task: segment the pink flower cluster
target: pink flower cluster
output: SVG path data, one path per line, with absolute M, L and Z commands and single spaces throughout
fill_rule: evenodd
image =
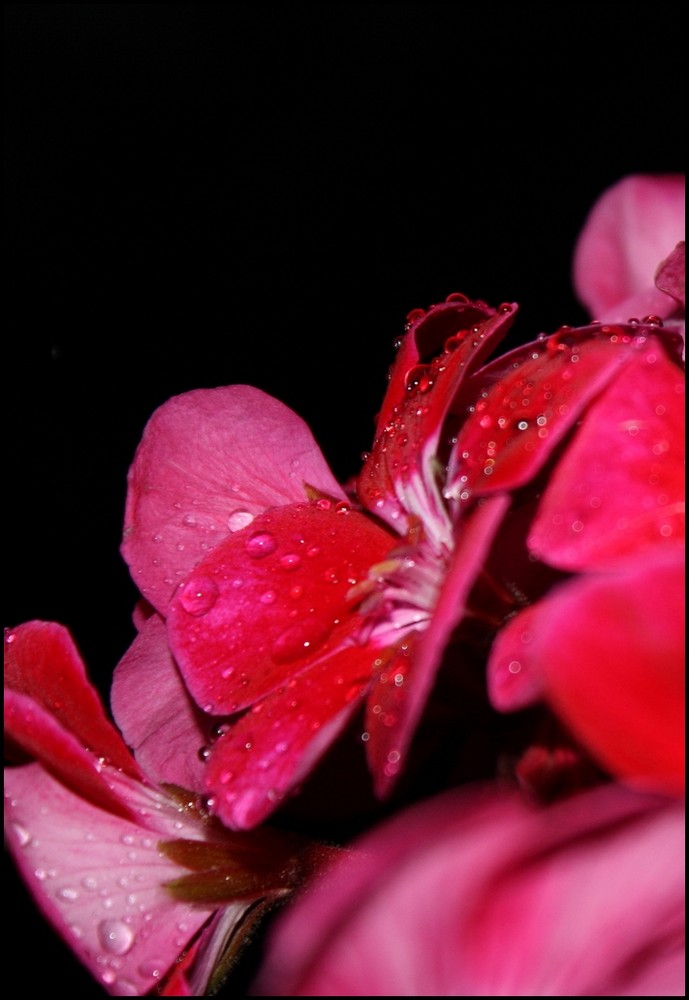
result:
M 518 313 L 513 302 L 494 307 L 459 294 L 406 317 L 370 452 L 355 482 L 338 484 L 305 424 L 276 399 L 245 385 L 193 391 L 167 401 L 150 419 L 130 469 L 122 551 L 140 593 L 134 642 L 114 671 L 109 717 L 91 686 L 72 638 L 60 624 L 33 621 L 6 631 L 6 843 L 38 906 L 105 990 L 112 995 L 205 995 L 221 988 L 259 921 L 273 922 L 254 995 L 620 995 L 683 996 L 684 653 L 684 177 L 631 176 L 604 193 L 584 226 L 574 256 L 574 284 L 593 321 L 577 329 L 566 326 L 501 355 L 497 348 Z

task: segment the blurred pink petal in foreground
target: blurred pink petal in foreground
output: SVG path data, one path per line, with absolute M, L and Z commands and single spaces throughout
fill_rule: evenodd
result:
M 605 786 L 546 809 L 533 810 L 511 795 L 473 789 L 449 793 L 400 815 L 366 838 L 277 925 L 254 995 L 349 996 L 683 996 L 683 806 L 678 802 L 639 795 L 615 786 Z

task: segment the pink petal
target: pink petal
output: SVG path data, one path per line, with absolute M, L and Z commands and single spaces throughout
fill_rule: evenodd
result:
M 372 520 L 345 505 L 322 500 L 308 504 L 293 504 L 259 515 L 250 527 L 230 535 L 210 553 L 185 582 L 169 606 L 168 627 L 171 649 L 193 697 L 205 711 L 213 714 L 232 713 L 253 703 L 317 660 L 330 655 L 344 641 L 358 632 L 361 622 L 348 595 L 356 583 L 366 578 L 369 567 L 382 559 L 393 545 L 390 536 Z
M 165 623 L 155 615 L 142 623 L 140 633 L 115 669 L 111 691 L 111 704 L 114 717 L 125 739 L 134 752 L 138 763 L 149 777 L 159 783 L 171 783 L 187 789 L 200 791 L 203 786 L 203 764 L 197 752 L 209 741 L 209 721 L 192 701 L 169 651 Z
M 301 672 L 255 706 L 217 740 L 207 764 L 206 787 L 212 798 L 212 811 L 228 826 L 234 829 L 248 829 L 257 825 L 279 806 L 284 798 L 307 776 L 358 708 L 369 686 L 376 651 L 367 646 L 351 646 L 336 652 L 328 658 Z
M 107 759 L 109 763 L 135 776 L 139 773 L 129 751 L 115 728 L 106 716 L 98 694 L 88 681 L 84 665 L 70 635 L 64 627 L 48 622 L 32 621 L 5 632 L 5 687 L 32 700 L 46 711 L 65 732 L 72 734 L 76 742 L 88 750 L 93 756 Z
M 653 291 L 653 278 L 659 264 L 684 237 L 685 215 L 685 181 L 683 175 L 630 175 L 604 192 L 590 212 L 577 243 L 574 259 L 573 276 L 577 294 L 593 318 L 608 322 L 624 322 L 632 316 L 642 317 L 645 313 L 623 311 L 623 315 L 619 314 L 619 305 L 647 290 Z M 652 314 L 658 312 L 650 300 L 646 311 Z
M 251 519 L 268 507 L 305 500 L 305 483 L 332 496 L 345 499 L 305 423 L 288 408 L 255 388 L 239 385 L 224 388 L 204 389 L 173 397 L 155 412 L 148 423 L 130 470 L 122 553 L 143 596 L 162 614 L 179 583 L 205 555 L 231 532 L 250 523 Z
M 640 347 L 635 338 L 647 334 L 648 328 L 631 329 L 592 326 L 575 330 L 564 328 L 546 340 L 521 347 L 485 367 L 476 377 L 472 411 L 461 429 L 450 460 L 446 494 L 466 500 L 471 497 L 520 487 L 533 478 L 578 419 L 583 410 Z
M 465 614 L 467 597 L 485 560 L 486 553 L 509 506 L 508 497 L 500 496 L 479 503 L 476 508 L 458 528 L 454 555 L 428 629 L 416 639 L 404 643 L 395 651 L 389 663 L 384 658 L 367 701 L 366 728 L 370 737 L 366 744 L 369 763 L 375 779 L 376 792 L 382 797 L 387 794 L 404 765 L 408 748 L 428 697 L 449 638 L 453 630 Z
M 633 795 L 615 787 L 604 787 L 545 810 L 532 810 L 513 798 L 477 791 L 450 793 L 405 812 L 363 839 L 320 885 L 311 888 L 275 927 L 253 994 L 267 996 L 471 996 L 644 995 L 648 987 L 662 995 L 683 996 L 683 811 L 680 804 Z
M 498 313 L 481 303 L 469 302 L 464 296 L 454 295 L 441 305 L 435 306 L 413 324 L 403 341 L 391 372 L 390 383 L 378 420 L 377 433 L 372 451 L 357 482 L 357 492 L 364 505 L 402 533 L 410 527 L 410 506 L 405 500 L 405 494 L 420 477 L 426 485 L 436 482 L 434 470 L 443 423 L 464 379 L 490 352 L 510 328 L 516 309 L 514 305 L 503 305 Z
M 576 570 L 605 567 L 617 558 L 637 551 L 641 546 L 684 537 L 684 376 L 655 339 L 649 340 L 591 406 L 573 440 L 558 463 L 543 498 L 528 539 L 529 547 L 539 558 L 560 569 Z
M 93 806 L 64 788 L 35 764 L 5 771 L 5 807 L 6 841 L 20 871 L 41 910 L 108 994 L 115 995 L 141 995 L 154 988 L 212 911 L 208 907 L 179 904 L 163 885 L 187 872 L 164 857 L 157 848 L 159 836 L 144 825 L 137 825 Z M 198 836 L 197 832 L 186 829 L 180 812 L 172 811 L 167 822 L 167 836 Z M 147 801 L 132 790 L 131 801 L 133 813 Z M 148 802 L 148 812 L 155 811 L 152 802 Z
M 584 578 L 565 585 L 532 609 L 531 641 L 521 660 L 541 679 L 547 699 L 593 756 L 612 773 L 642 789 L 682 795 L 684 783 L 684 547 L 668 545 L 635 557 L 616 574 Z
M 685 286 L 685 242 L 681 241 L 675 248 L 669 256 L 660 263 L 655 275 L 655 282 L 658 289 L 675 299 L 683 312 L 685 308 L 686 291 Z

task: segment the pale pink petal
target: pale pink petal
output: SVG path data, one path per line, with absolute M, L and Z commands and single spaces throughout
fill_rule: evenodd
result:
M 572 798 L 550 809 L 534 810 L 510 796 L 472 790 L 447 794 L 402 814 L 368 836 L 317 886 L 311 888 L 275 928 L 254 995 L 349 996 L 472 996 L 643 995 L 648 986 L 662 987 L 661 995 L 682 996 L 684 823 L 682 804 L 639 796 L 608 786 Z
M 654 289 L 654 275 L 659 264 L 685 236 L 685 181 L 683 175 L 632 175 L 623 179 L 603 193 L 590 212 L 577 243 L 574 257 L 573 276 L 576 291 L 592 318 L 607 322 L 623 322 L 634 316 L 640 318 L 648 314 L 669 315 L 663 310 L 662 295 Z M 652 296 L 641 306 L 644 311 L 630 312 L 631 302 L 620 312 L 620 305 L 643 293 Z
M 684 311 L 686 295 L 685 280 L 685 242 L 681 241 L 668 257 L 662 261 L 656 272 L 655 281 L 658 289 L 675 299 L 682 311 Z
M 5 810 L 6 842 L 20 871 L 41 910 L 106 992 L 115 995 L 141 995 L 154 988 L 212 912 L 209 907 L 177 903 L 163 885 L 187 872 L 158 851 L 159 834 L 152 832 L 145 821 L 139 826 L 93 806 L 67 790 L 36 765 L 5 770 Z M 199 836 L 176 810 L 164 824 L 158 815 L 157 823 L 163 836 Z M 147 801 L 142 787 L 138 794 L 147 817 L 159 810 L 159 803 Z M 131 789 L 132 805 L 137 800 Z
M 345 496 L 331 473 L 306 424 L 286 406 L 255 388 L 238 385 L 222 388 L 196 390 L 170 399 L 153 414 L 147 425 L 130 470 L 122 551 L 142 595 L 163 615 L 178 584 L 204 556 L 230 532 L 242 528 L 268 507 L 305 500 L 306 484 L 342 500 Z
M 160 783 L 171 783 L 187 789 L 200 791 L 203 786 L 203 762 L 198 753 L 209 741 L 211 720 L 200 711 L 188 694 L 168 647 L 165 623 L 157 614 L 141 622 L 141 631 L 115 669 L 111 690 L 111 705 L 114 717 L 126 741 L 132 749 L 139 764 L 150 779 Z
M 646 545 L 684 537 L 684 471 L 685 443 L 684 420 L 684 372 L 668 358 L 659 340 L 649 339 L 590 407 L 579 429 L 558 463 L 546 490 L 527 541 L 532 552 L 549 564 L 563 570 L 602 568 Z
M 129 752 L 116 729 L 106 716 L 98 694 L 88 680 L 83 662 L 69 633 L 63 626 L 49 622 L 33 621 L 5 631 L 5 689 L 25 695 L 47 711 L 65 731 L 72 733 L 76 741 L 96 756 L 105 758 L 113 765 L 135 775 L 139 773 Z

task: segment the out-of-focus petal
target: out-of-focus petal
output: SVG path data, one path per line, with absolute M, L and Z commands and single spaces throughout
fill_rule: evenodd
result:
M 564 570 L 578 570 L 604 567 L 646 545 L 684 537 L 684 463 L 685 451 L 683 371 L 667 357 L 660 342 L 654 337 L 639 350 L 588 410 L 580 428 L 558 462 L 543 498 L 527 541 L 532 552 L 551 565 Z
M 229 532 L 243 528 L 268 507 L 305 500 L 306 484 L 340 499 L 345 498 L 305 423 L 285 405 L 253 387 L 238 385 L 223 388 L 198 390 L 172 398 L 155 412 L 148 423 L 130 470 L 122 553 L 143 596 L 162 614 L 180 581 Z
M 115 669 L 111 690 L 111 705 L 114 717 L 124 737 L 142 768 L 151 779 L 159 783 L 171 783 L 187 789 L 200 791 L 203 787 L 203 763 L 198 754 L 210 738 L 208 720 L 194 703 L 186 689 L 169 650 L 165 623 L 155 614 L 142 623 L 140 633 Z
M 524 651 L 523 661 L 541 680 L 547 698 L 581 742 L 601 764 L 618 777 L 640 788 L 672 794 L 682 794 L 684 786 L 684 558 L 683 545 L 646 551 L 614 574 L 585 577 L 564 585 L 533 609 L 530 642 Z
M 685 308 L 686 293 L 685 282 L 685 242 L 681 241 L 667 258 L 661 262 L 656 272 L 655 281 L 658 289 L 676 300 L 683 312 Z
M 198 566 L 179 591 L 169 608 L 168 631 L 171 649 L 193 697 L 206 713 L 232 714 L 271 692 L 304 668 L 333 653 L 344 640 L 355 635 L 362 621 L 353 609 L 349 593 L 366 575 L 370 566 L 384 558 L 392 546 L 392 537 L 373 521 L 349 507 L 324 500 L 305 504 L 286 505 L 259 516 L 248 529 L 230 535 Z
M 683 996 L 683 805 L 606 786 L 546 809 L 532 810 L 513 797 L 472 790 L 448 794 L 407 811 L 362 840 L 319 886 L 313 887 L 278 924 L 253 992 L 257 995 L 348 996 L 472 996 L 643 995 L 650 986 L 661 995 Z
M 37 764 L 5 771 L 5 813 L 6 841 L 19 869 L 43 913 L 105 990 L 112 995 L 142 995 L 155 986 L 212 912 L 208 906 L 178 903 L 163 886 L 186 871 L 166 858 L 158 849 L 158 836 L 143 822 L 140 826 L 91 805 L 54 780 Z M 182 814 L 174 812 L 167 821 L 167 836 L 199 836 L 195 828 L 186 829 Z M 160 804 L 141 798 L 140 806 L 149 816 Z M 158 826 L 166 829 L 158 814 Z M 146 796 L 142 785 L 138 797 Z
M 685 180 L 683 175 L 632 175 L 623 179 L 603 193 L 591 210 L 576 245 L 573 268 L 573 279 L 577 294 L 593 319 L 609 322 L 623 322 L 634 316 L 640 318 L 648 314 L 668 315 L 667 309 L 663 310 L 662 294 L 653 288 L 653 279 L 658 265 L 685 236 Z M 618 315 L 620 305 L 643 293 L 648 293 L 650 297 L 643 304 L 644 312 L 629 312 L 632 303 L 625 307 L 623 315 Z

